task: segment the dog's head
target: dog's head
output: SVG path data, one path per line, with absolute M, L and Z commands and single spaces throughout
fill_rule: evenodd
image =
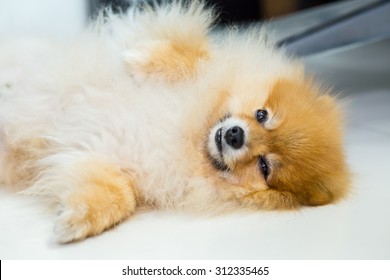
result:
M 252 98 L 248 98 L 248 92 L 241 97 L 230 94 L 226 101 L 216 111 L 219 119 L 212 124 L 205 144 L 207 156 L 215 169 L 227 179 L 250 191 L 248 197 L 265 208 L 276 209 L 288 208 L 304 205 L 314 206 L 327 204 L 337 200 L 345 194 L 349 184 L 349 175 L 345 162 L 342 147 L 341 118 L 339 110 L 333 98 L 326 94 L 320 94 L 321 89 L 316 87 L 309 81 L 299 82 L 284 80 L 278 80 L 270 89 L 266 101 L 256 97 L 255 91 Z

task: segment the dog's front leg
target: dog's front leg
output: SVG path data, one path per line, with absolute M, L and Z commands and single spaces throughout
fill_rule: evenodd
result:
M 83 157 L 71 155 L 65 153 L 61 155 L 54 155 L 45 160 L 46 168 L 41 177 L 36 184 L 37 188 L 52 194 L 59 203 L 59 210 L 54 229 L 57 241 L 61 243 L 66 243 L 81 240 L 87 237 L 99 234 L 105 230 L 114 226 L 127 218 L 133 214 L 137 206 L 137 192 L 130 174 L 119 167 L 109 163 L 98 157 L 81 156 Z
M 265 190 L 261 190 L 253 192 L 248 192 L 250 193 L 244 195 L 242 194 L 236 195 L 241 203 L 244 207 L 248 207 L 253 209 L 272 210 L 290 210 L 299 208 L 299 204 L 295 197 L 292 193 L 284 191 L 279 191 L 271 189 L 267 189 Z

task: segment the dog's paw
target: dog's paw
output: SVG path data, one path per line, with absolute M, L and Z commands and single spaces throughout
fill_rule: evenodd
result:
M 83 240 L 90 235 L 90 231 L 91 225 L 86 216 L 88 211 L 86 206 L 80 205 L 76 207 L 65 207 L 59 211 L 59 214 L 54 223 L 54 232 L 56 241 L 60 243 L 67 243 L 75 241 Z
M 83 240 L 88 237 L 97 235 L 114 226 L 121 222 L 133 214 L 137 206 L 136 191 L 128 174 L 118 167 L 95 160 L 87 163 L 83 162 L 83 165 L 77 170 L 78 180 L 73 183 L 77 187 L 69 188 L 68 192 L 59 197 L 60 207 L 58 216 L 55 220 L 54 234 L 59 243 L 66 243 Z
M 154 42 L 145 43 L 141 45 L 137 45 L 136 47 L 126 50 L 122 55 L 124 61 L 126 65 L 127 72 L 138 82 L 143 82 L 148 79 L 146 78 L 153 77 L 157 78 L 161 75 L 159 67 L 156 65 L 156 61 L 153 62 L 154 50 L 159 49 L 165 43 L 157 41 L 152 41 Z
M 195 76 L 197 72 L 199 62 L 208 58 L 208 50 L 207 43 L 199 44 L 194 44 L 183 42 L 176 42 L 168 40 L 155 40 L 144 44 L 134 49 L 130 49 L 123 53 L 123 57 L 126 64 L 129 74 L 139 81 L 143 81 L 149 78 L 152 78 L 170 83 L 182 81 Z
M 195 76 L 199 68 L 199 61 L 209 59 L 209 30 L 210 30 L 215 18 L 213 11 L 206 8 L 202 1 L 175 1 L 173 5 L 160 4 L 144 9 L 135 15 L 137 25 L 127 44 L 123 56 L 129 72 L 133 76 L 137 78 L 141 78 L 141 82 L 146 78 L 156 79 L 170 83 L 183 81 Z

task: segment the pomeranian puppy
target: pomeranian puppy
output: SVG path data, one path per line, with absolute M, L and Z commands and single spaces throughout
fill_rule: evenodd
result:
M 186 4 L 172 3 L 151 7 L 133 8 L 125 15 L 114 15 L 107 11 L 77 40 L 67 43 L 2 44 L 0 56 L 0 183 L 29 194 L 42 195 L 57 207 L 58 215 L 55 221 L 54 231 L 58 242 L 65 243 L 96 235 L 130 217 L 141 206 L 192 211 L 225 211 L 233 209 L 295 209 L 301 206 L 317 206 L 335 202 L 347 194 L 349 175 L 342 149 L 341 113 L 333 97 L 305 75 L 302 63 L 287 56 L 268 42 L 264 32 L 255 28 L 241 33 L 233 29 L 213 34 L 210 30 L 215 18 L 214 12 L 197 0 Z

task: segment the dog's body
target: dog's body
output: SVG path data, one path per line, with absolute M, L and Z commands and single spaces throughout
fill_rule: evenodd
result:
M 155 9 L 132 10 L 127 17 L 110 16 L 105 23 L 97 23 L 76 43 L 40 48 L 34 55 L 12 48 L 0 54 L 0 174 L 1 183 L 34 194 L 43 194 L 59 205 L 60 212 L 55 223 L 55 231 L 60 242 L 67 242 L 95 235 L 129 217 L 139 205 L 194 210 L 214 209 L 218 211 L 231 208 L 290 209 L 303 205 L 320 205 L 330 203 L 345 195 L 348 185 L 348 171 L 345 165 L 341 145 L 340 116 L 332 98 L 327 95 L 319 95 L 320 89 L 305 77 L 301 63 L 288 58 L 281 51 L 277 51 L 255 30 L 241 34 L 231 31 L 214 39 L 208 34 L 214 15 L 197 2 L 185 7 L 177 4 L 160 6 Z

